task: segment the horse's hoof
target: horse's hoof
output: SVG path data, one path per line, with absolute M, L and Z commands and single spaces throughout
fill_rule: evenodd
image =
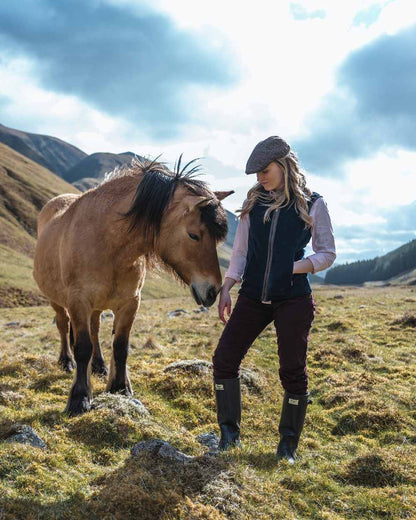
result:
M 75 369 L 76 365 L 75 360 L 71 358 L 67 357 L 63 358 L 59 358 L 58 363 L 64 371 L 68 372 L 69 373 L 73 371 Z
M 91 406 L 91 400 L 86 396 L 80 398 L 76 398 L 70 397 L 70 398 L 66 407 L 65 412 L 71 417 L 77 416 L 82 414 L 90 410 Z
M 101 358 L 93 358 L 91 368 L 92 369 L 92 373 L 101 376 L 107 376 L 109 372 L 108 368 L 105 363 L 105 361 Z
M 128 384 L 122 386 L 118 385 L 113 382 L 107 389 L 107 392 L 120 394 L 125 396 L 128 397 L 133 397 L 134 394 L 132 389 L 130 385 Z

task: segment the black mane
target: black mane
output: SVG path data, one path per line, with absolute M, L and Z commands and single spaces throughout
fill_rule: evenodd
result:
M 181 170 L 182 153 L 172 173 L 164 163 L 157 162 L 157 158 L 152 161 L 145 159 L 136 159 L 134 164 L 142 174 L 141 180 L 137 187 L 134 199 L 131 206 L 123 216 L 130 219 L 129 231 L 140 228 L 146 238 L 154 242 L 159 236 L 162 218 L 178 186 L 184 186 L 193 194 L 212 198 L 212 193 L 205 182 L 194 178 L 200 169 L 200 165 L 194 165 L 191 169 L 187 170 L 197 159 L 190 160 Z M 212 199 L 209 203 L 200 209 L 201 215 L 201 220 L 206 226 L 209 232 L 217 242 L 225 240 L 228 230 L 226 213 L 217 199 Z

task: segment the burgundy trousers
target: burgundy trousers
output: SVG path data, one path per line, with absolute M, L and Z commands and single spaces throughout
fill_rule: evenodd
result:
M 284 389 L 293 394 L 306 394 L 308 390 L 308 376 L 306 364 L 307 350 L 310 330 L 315 316 L 316 304 L 312 294 L 305 295 L 291 299 L 276 301 L 269 304 L 265 304 L 247 297 L 243 294 L 239 294 L 233 310 L 220 338 L 212 359 L 214 377 L 221 379 L 238 378 L 241 363 L 248 350 L 254 341 L 267 325 L 273 321 L 276 330 L 279 361 L 279 375 L 281 383 Z

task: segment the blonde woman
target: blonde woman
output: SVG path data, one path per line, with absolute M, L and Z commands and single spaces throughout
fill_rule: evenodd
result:
M 239 371 L 241 363 L 250 346 L 265 327 L 273 321 L 276 329 L 280 367 L 279 374 L 284 393 L 279 429 L 280 439 L 276 454 L 293 464 L 309 401 L 306 359 L 309 334 L 314 318 L 316 305 L 307 276 L 308 272 L 314 273 L 328 268 L 336 258 L 334 236 L 327 206 L 322 196 L 307 187 L 304 174 L 300 170 L 297 158 L 286 141 L 277 136 L 271 136 L 257 144 L 247 161 L 246 174 L 257 174 L 257 183 L 249 190 L 241 210 L 230 265 L 221 289 L 218 307 L 219 318 L 226 324 L 213 357 L 213 370 L 218 422 L 221 430 L 220 450 L 226 450 L 233 446 L 240 446 L 241 397 Z M 233 311 L 229 289 L 236 283 L 241 284 Z M 304 249 L 312 237 L 313 254 L 304 259 Z M 228 321 L 224 318 L 225 309 L 229 317 Z

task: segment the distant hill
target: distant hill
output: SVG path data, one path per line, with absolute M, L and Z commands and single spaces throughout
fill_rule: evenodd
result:
M 72 183 L 72 185 L 82 192 L 84 192 L 92 188 L 96 187 L 100 184 L 100 180 L 90 177 L 85 177 L 81 179 Z
M 36 235 L 36 221 L 38 212 L 48 200 L 60 193 L 78 193 L 76 188 L 51 172 L 7 146 L 0 142 L 0 243 L 29 256 L 33 255 Z
M 63 178 L 69 182 L 73 183 L 85 178 L 91 178 L 100 179 L 104 178 L 104 174 L 113 170 L 117 167 L 129 166 L 135 154 L 131 152 L 127 152 L 119 154 L 107 153 L 100 152 L 89 155 L 86 157 L 63 174 Z
M 382 256 L 367 260 L 362 260 L 335 266 L 326 273 L 325 283 L 345 285 L 361 284 L 367 282 L 385 281 L 399 277 L 406 283 L 406 274 L 416 269 L 416 239 L 415 239 Z
M 79 192 L 76 188 L 48 170 L 0 142 L 0 306 L 30 305 L 44 302 L 37 288 L 32 276 L 32 258 L 35 248 L 37 215 L 42 206 L 51 198 L 60 193 Z
M 55 137 L 31 133 L 9 128 L 0 124 L 0 142 L 6 145 L 56 174 L 62 177 L 64 173 L 85 158 L 87 154 L 76 147 Z

